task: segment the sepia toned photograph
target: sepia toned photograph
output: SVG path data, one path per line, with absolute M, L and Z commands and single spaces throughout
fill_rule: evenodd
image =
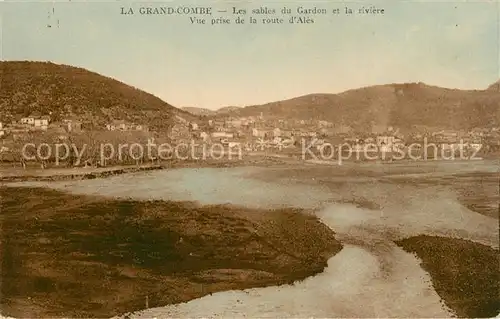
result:
M 500 318 L 499 216 L 500 212 L 500 1 L 405 1 L 383 0 L 336 1 L 94 0 L 2 0 L 0 8 L 0 319 L 50 318 Z

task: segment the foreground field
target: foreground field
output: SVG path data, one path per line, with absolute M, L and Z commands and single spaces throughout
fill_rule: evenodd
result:
M 100 267 L 97 282 L 89 280 L 72 288 L 61 283 L 58 291 L 67 297 L 53 296 L 54 292 L 37 290 L 37 301 L 27 305 L 44 304 L 39 300 L 66 300 L 64 304 L 44 305 L 55 315 L 54 308 L 81 309 L 77 314 L 113 313 L 128 317 L 315 317 L 491 317 L 500 312 L 498 289 L 498 214 L 494 214 L 493 207 L 498 201 L 498 167 L 489 162 L 475 164 L 429 162 L 383 165 L 352 164 L 335 167 L 281 164 L 265 167 L 183 168 L 118 175 L 107 178 L 50 182 L 35 181 L 10 184 L 4 195 L 10 207 L 6 239 L 11 250 L 26 252 L 5 268 L 16 274 L 14 264 L 34 265 L 33 269 L 55 269 L 58 277 L 75 272 L 83 279 Z M 37 266 L 36 257 L 48 260 L 47 251 L 59 259 Z M 33 288 L 32 269 L 28 268 L 23 273 Z M 63 200 L 69 203 L 55 214 L 51 211 Z M 39 234 L 42 238 L 40 244 L 25 234 Z M 97 288 L 100 293 L 93 297 L 83 293 Z M 23 298 L 19 294 L 9 302 L 17 302 L 17 310 Z M 23 215 L 42 217 L 42 223 Z M 304 211 L 313 213 L 315 217 L 296 214 Z M 148 309 L 124 315 L 128 310 Z M 17 255 L 6 250 L 8 259 Z M 113 283 L 119 283 L 120 290 L 114 290 Z M 35 188 L 49 186 L 53 191 Z M 35 199 L 24 203 L 22 198 Z
M 106 317 L 141 309 L 186 301 L 218 291 L 283 284 L 306 278 L 323 270 L 329 257 L 340 251 L 341 247 L 331 231 L 314 217 L 295 210 L 282 210 L 261 211 L 225 206 L 201 207 L 195 204 L 158 201 L 141 202 L 120 200 L 105 200 L 95 197 L 71 195 L 49 190 L 22 188 L 0 188 L 2 206 L 0 242 L 2 261 L 1 309 L 3 315 L 15 317 Z

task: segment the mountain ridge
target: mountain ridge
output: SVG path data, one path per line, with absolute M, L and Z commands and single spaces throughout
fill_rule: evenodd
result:
M 372 86 L 349 90 L 336 94 L 321 93 L 309 94 L 285 100 L 256 105 L 252 105 L 227 112 L 224 116 L 259 116 L 262 112 L 264 116 L 292 119 L 313 119 L 339 122 L 345 125 L 352 126 L 354 130 L 364 131 L 374 126 L 386 125 L 410 128 L 414 126 L 424 126 L 447 129 L 452 129 L 500 125 L 500 92 L 490 88 L 483 90 L 465 90 L 437 87 L 418 82 L 419 83 L 398 83 Z
M 8 121 L 20 116 L 25 116 L 35 112 L 43 114 L 51 114 L 55 120 L 70 116 L 77 116 L 100 127 L 114 118 L 147 125 L 156 130 L 165 130 L 171 128 L 179 116 L 189 121 L 199 121 L 201 117 L 260 116 L 299 120 L 323 120 L 350 127 L 355 131 L 365 132 L 381 126 L 392 126 L 408 129 L 419 126 L 441 129 L 464 129 L 476 127 L 500 126 L 500 80 L 483 90 L 461 90 L 428 85 L 423 83 L 398 83 L 371 86 L 348 90 L 337 94 L 321 93 L 309 94 L 284 100 L 242 107 L 224 107 L 215 111 L 195 107 L 179 109 L 155 96 L 117 80 L 82 68 L 48 62 L 18 61 L 0 61 L 0 121 Z
M 74 115 L 101 127 L 106 123 L 114 119 L 126 120 L 140 124 L 145 124 L 160 130 L 173 126 L 175 115 L 190 119 L 194 119 L 193 115 L 177 108 L 151 94 L 112 78 L 83 68 L 49 62 L 29 61 L 0 61 L 0 120 L 8 121 L 20 116 L 26 116 L 32 113 L 51 114 L 55 120 Z

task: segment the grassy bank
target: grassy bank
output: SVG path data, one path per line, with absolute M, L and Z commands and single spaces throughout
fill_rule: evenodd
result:
M 18 317 L 106 317 L 142 309 L 186 301 L 219 291 L 289 283 L 323 271 L 328 259 L 342 248 L 331 230 L 314 218 L 300 211 L 289 210 L 273 211 L 257 211 L 226 206 L 201 207 L 193 203 L 153 201 L 147 202 L 108 200 L 85 196 L 77 196 L 44 189 L 14 188 L 0 187 L 0 200 L 2 205 L 0 243 L 2 266 L 1 307 L 3 315 Z
M 405 250 L 416 254 L 422 261 L 422 267 L 431 275 L 434 288 L 448 307 L 454 310 L 459 317 L 471 318 L 472 317 L 489 318 L 497 316 L 500 312 L 500 279 L 499 268 L 500 262 L 499 251 L 484 245 L 464 240 L 440 237 L 425 236 L 421 235 L 402 240 L 396 243 Z

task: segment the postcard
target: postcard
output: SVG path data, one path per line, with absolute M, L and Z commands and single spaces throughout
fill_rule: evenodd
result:
M 388 1 L 250 0 L 246 1 L 6 0 L 0 2 L 0 318 L 492 318 L 500 315 L 499 231 L 500 173 L 500 1 Z

